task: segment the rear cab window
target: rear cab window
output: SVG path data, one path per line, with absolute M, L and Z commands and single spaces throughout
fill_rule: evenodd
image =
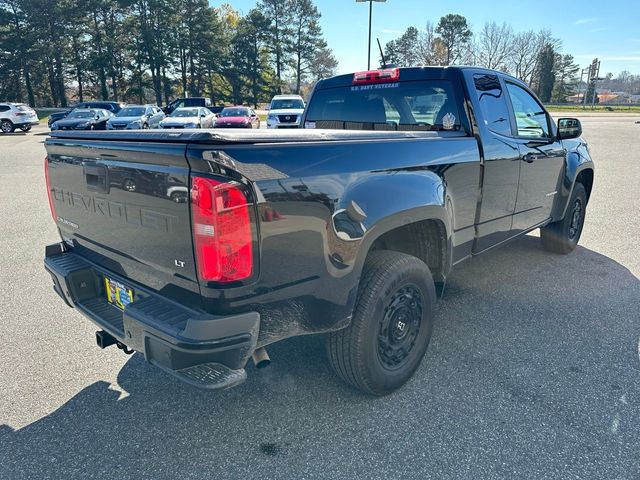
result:
M 316 90 L 312 96 L 305 122 L 305 128 L 315 128 L 361 130 L 418 131 L 438 131 L 443 130 L 456 131 L 461 129 L 460 116 L 451 83 L 447 80 L 439 79 L 343 86 Z
M 498 76 L 494 74 L 474 74 L 474 82 L 475 90 L 483 116 L 485 126 L 491 131 L 498 134 L 506 136 L 512 136 L 509 110 L 506 96 Z

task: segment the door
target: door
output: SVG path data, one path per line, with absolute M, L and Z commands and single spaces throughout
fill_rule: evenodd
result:
M 519 185 L 515 211 L 513 219 L 513 228 L 515 232 L 527 230 L 549 219 L 555 198 L 557 194 L 565 162 L 565 152 L 561 142 L 557 139 L 549 115 L 533 95 L 521 86 L 507 81 L 506 85 L 513 111 L 521 159 Z
M 476 239 L 473 252 L 478 253 L 513 236 L 512 219 L 516 205 L 520 168 L 520 153 L 517 139 L 514 138 L 510 120 L 510 108 L 504 85 L 495 73 L 477 73 L 472 76 L 472 84 L 477 104 L 475 108 L 480 110 L 477 121 L 482 141 L 483 159 L 482 200 L 476 222 Z

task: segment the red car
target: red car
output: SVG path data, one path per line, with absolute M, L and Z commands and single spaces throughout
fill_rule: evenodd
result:
M 260 119 L 252 108 L 241 106 L 234 106 L 232 107 L 225 107 L 219 115 L 214 125 L 214 128 L 260 128 Z

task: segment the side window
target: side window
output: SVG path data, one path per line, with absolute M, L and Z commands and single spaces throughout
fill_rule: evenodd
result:
M 499 79 L 497 75 L 489 74 L 477 74 L 473 77 L 476 91 L 484 119 L 484 122 L 488 129 L 496 133 L 507 136 L 512 136 L 509 111 L 506 96 L 503 91 Z
M 542 106 L 525 90 L 519 86 L 511 83 L 507 83 L 507 87 L 515 115 L 517 128 L 518 136 L 527 137 L 542 138 L 549 137 L 549 124 L 547 115 Z
M 0 112 L 5 112 L 10 110 L 10 107 L 5 105 L 4 106 L 0 105 Z

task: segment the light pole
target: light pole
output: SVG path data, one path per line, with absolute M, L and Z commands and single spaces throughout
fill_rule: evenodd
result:
M 368 46 L 368 51 L 367 70 L 370 70 L 370 62 L 371 42 L 371 38 L 372 16 L 372 3 L 375 2 L 386 2 L 386 0 L 356 0 L 357 3 L 362 3 L 367 2 L 370 4 L 369 11 L 369 23 Z

